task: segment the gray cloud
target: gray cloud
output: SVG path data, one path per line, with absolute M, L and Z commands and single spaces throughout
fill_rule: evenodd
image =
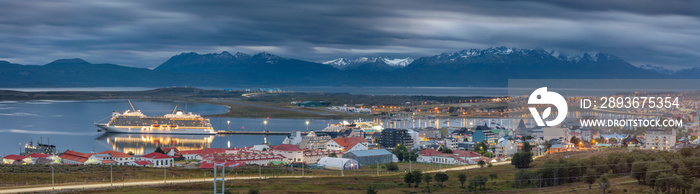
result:
M 153 68 L 175 54 L 192 51 L 204 53 L 225 51 L 251 53 L 266 51 L 286 57 L 315 61 L 321 61 L 338 57 L 377 56 L 404 57 L 419 57 L 471 48 L 502 46 L 556 50 L 564 53 L 603 52 L 615 54 L 637 65 L 644 64 L 664 65 L 673 68 L 697 66 L 700 60 L 700 23 L 698 2 L 683 0 L 656 1 L 652 0 L 633 1 L 621 0 L 563 1 L 554 0 L 528 1 L 387 1 L 223 1 L 214 0 L 194 1 L 120 1 L 114 2 L 92 1 L 0 1 L 0 59 L 23 64 L 44 64 L 56 59 L 77 57 L 98 63 L 113 63 L 131 66 Z

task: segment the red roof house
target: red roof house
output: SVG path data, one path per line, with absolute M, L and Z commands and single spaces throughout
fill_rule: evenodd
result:
M 31 163 L 31 162 L 30 158 L 26 156 L 14 155 L 8 155 L 3 158 L 3 164 L 18 164 Z M 27 159 L 28 161 L 24 160 Z
M 62 158 L 64 162 L 64 163 L 73 164 L 83 164 L 89 159 L 90 155 L 91 154 L 86 154 L 78 152 L 67 150 L 64 154 L 59 157 Z
M 159 159 L 164 159 L 171 158 L 173 157 L 160 153 L 154 152 L 143 156 L 141 156 L 142 158 Z
M 112 156 L 112 157 L 119 158 L 127 158 L 132 157 L 134 156 L 125 153 L 114 151 L 104 151 L 97 154 L 108 154 Z
M 279 151 L 302 151 L 304 150 L 300 148 L 296 145 L 288 144 L 281 144 L 279 145 L 274 147 L 273 149 Z
M 33 153 L 26 156 L 29 156 L 27 157 L 36 158 L 43 158 L 51 156 L 52 155 L 44 154 L 37 153 Z

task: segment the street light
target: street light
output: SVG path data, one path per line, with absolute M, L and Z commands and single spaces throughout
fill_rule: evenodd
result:
M 308 127 L 310 123 L 309 121 L 306 121 L 306 130 L 308 131 L 309 130 Z
M 264 127 L 265 125 L 265 129 L 266 131 L 266 126 L 268 122 L 266 119 L 264 122 L 263 120 Z
M 230 130 L 230 120 L 227 120 L 227 129 Z

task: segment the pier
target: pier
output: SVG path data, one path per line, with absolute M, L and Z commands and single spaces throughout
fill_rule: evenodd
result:
M 227 135 L 233 135 L 237 134 L 242 135 L 291 135 L 292 132 L 269 131 L 232 131 L 220 130 L 216 132 L 218 133 L 216 134 Z M 301 132 L 302 135 L 304 135 L 308 134 L 308 132 Z

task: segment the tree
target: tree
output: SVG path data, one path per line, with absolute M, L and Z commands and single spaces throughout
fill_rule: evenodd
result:
M 164 154 L 166 153 L 160 148 L 162 147 L 157 147 L 154 152 Z
M 408 187 L 410 188 L 412 183 L 414 183 L 413 173 L 411 172 L 409 172 L 405 174 L 404 178 L 404 182 L 407 183 Z
M 486 141 L 481 141 L 483 142 L 479 142 L 476 146 L 475 145 L 474 152 L 476 152 L 483 155 L 486 153 L 488 153 L 487 148 L 488 150 L 488 143 L 487 145 Z
M 482 168 L 486 165 L 486 162 L 484 160 L 480 160 L 477 164 Z
M 586 172 L 585 179 L 585 181 L 588 185 L 589 183 L 589 189 L 591 189 L 592 184 L 595 183 L 595 182 L 597 178 L 597 172 L 596 170 L 592 168 L 588 168 Z
M 600 177 L 599 184 L 601 189 L 604 194 L 606 190 L 607 189 L 611 187 L 611 186 L 608 178 L 609 174 L 606 173 Z
M 134 152 L 133 151 L 129 151 L 128 153 L 127 151 L 127 154 L 133 156 L 134 154 Z
M 334 152 L 332 153 L 327 157 L 336 157 L 337 159 L 337 154 Z
M 488 178 L 487 177 L 482 175 L 478 175 L 476 178 L 478 181 L 478 183 L 481 189 L 483 189 L 483 188 L 486 184 L 488 182 Z
M 519 170 L 515 175 L 512 185 L 513 188 L 519 188 L 524 185 L 526 185 L 531 183 L 532 176 L 533 176 L 531 172 L 524 170 Z
M 422 172 L 420 170 L 416 170 L 414 171 L 413 172 L 413 181 L 415 184 L 415 186 L 413 187 L 417 188 L 420 184 L 422 181 Z
M 424 174 L 423 179 L 426 183 L 426 188 L 427 186 L 428 193 L 430 193 L 430 185 L 429 185 L 432 180 L 432 176 L 429 174 Z
M 633 177 L 638 180 L 638 184 L 643 184 L 645 181 L 646 174 L 647 168 L 647 163 L 643 161 L 633 162 L 631 172 Z
M 545 151 L 548 155 L 549 152 L 549 150 L 552 146 L 552 143 L 549 141 L 545 141 L 544 145 L 545 147 Z
M 462 173 L 458 175 L 459 182 L 461 183 L 461 187 L 464 188 L 464 184 L 467 180 L 467 175 L 463 173 Z
M 700 193 L 700 180 L 695 180 L 692 186 L 691 187 L 691 193 Z
M 452 154 L 453 152 L 451 149 L 447 148 L 444 149 L 440 152 L 448 154 Z
M 376 194 L 378 193 L 376 189 L 377 188 L 371 185 L 370 184 L 367 188 L 366 193 L 369 194 Z
M 524 142 L 521 150 L 525 152 L 531 152 L 533 146 L 531 146 L 528 142 Z
M 409 151 L 408 156 L 408 160 L 415 162 L 417 160 L 418 156 L 417 154 L 418 150 L 414 149 L 415 150 Z
M 519 152 L 514 154 L 511 160 L 511 164 L 513 165 L 517 168 L 529 168 L 532 161 L 532 154 L 529 152 Z
M 495 180 L 498 178 L 497 174 L 493 173 L 491 174 L 489 174 L 489 176 L 492 180 L 492 184 L 495 184 Z
M 399 170 L 399 168 L 397 164 L 393 162 L 389 162 L 391 163 L 387 163 L 386 166 L 387 171 L 389 171 L 394 172 Z
M 253 188 L 249 189 L 248 194 L 259 194 L 260 192 L 256 189 L 251 189 Z
M 439 186 L 444 187 L 443 183 L 447 181 L 449 178 L 449 176 L 447 174 L 440 172 L 436 174 L 435 175 L 435 179 L 438 183 Z
M 570 144 L 571 142 L 574 146 L 578 146 L 578 145 L 580 141 L 576 136 L 572 136 L 570 140 Z
M 407 148 L 403 145 L 400 144 L 396 146 L 392 152 L 392 153 L 396 155 L 399 161 L 404 161 L 405 158 L 407 158 L 406 155 L 407 157 L 406 153 L 408 153 Z

